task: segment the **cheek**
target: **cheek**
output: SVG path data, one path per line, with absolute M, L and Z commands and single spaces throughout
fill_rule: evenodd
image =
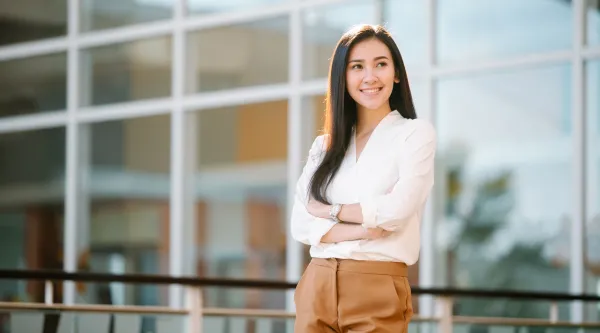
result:
M 394 71 L 387 71 L 381 75 L 380 78 L 386 85 L 392 85 L 393 87 L 395 76 L 395 75 Z
M 352 73 L 348 73 L 346 76 L 346 81 L 348 86 L 356 86 L 357 78 L 357 76 L 356 75 Z
M 353 93 L 359 88 L 361 80 L 356 78 L 358 77 L 351 75 L 347 75 L 346 79 L 346 83 L 347 89 L 351 94 Z

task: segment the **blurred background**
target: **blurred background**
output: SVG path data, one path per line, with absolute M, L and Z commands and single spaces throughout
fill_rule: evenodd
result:
M 393 34 L 406 62 L 418 116 L 433 121 L 438 132 L 436 185 L 423 222 L 421 259 L 409 272 L 412 286 L 516 290 L 600 294 L 600 5 L 598 0 L 436 0 L 8 0 L 0 2 L 0 268 L 181 275 L 297 281 L 309 259 L 307 247 L 294 241 L 287 231 L 294 187 L 314 137 L 321 131 L 328 65 L 335 44 L 345 30 L 358 23 L 385 24 Z M 183 297 L 176 287 L 68 284 L 56 291 L 58 302 L 180 306 Z M 213 290 L 206 293 L 206 306 L 283 309 L 291 305 L 284 291 Z M 507 316 L 547 317 L 547 304 L 460 299 L 456 314 Z M 1 280 L 0 295 L 3 300 L 43 301 L 42 283 Z M 561 320 L 600 319 L 598 304 L 560 308 Z M 428 305 L 424 299 L 414 301 L 417 311 Z

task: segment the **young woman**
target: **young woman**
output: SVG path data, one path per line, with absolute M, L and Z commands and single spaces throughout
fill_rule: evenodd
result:
M 314 140 L 307 161 L 297 185 L 291 223 L 292 235 L 297 241 L 310 245 L 311 261 L 298 284 L 295 295 L 296 311 L 295 333 L 324 332 L 406 332 L 412 314 L 411 293 L 407 278 L 407 268 L 418 260 L 420 241 L 420 222 L 425 204 L 433 185 L 436 132 L 428 121 L 417 119 L 401 54 L 389 33 L 381 26 L 361 25 L 345 33 L 336 46 L 330 68 L 327 97 L 325 133 Z

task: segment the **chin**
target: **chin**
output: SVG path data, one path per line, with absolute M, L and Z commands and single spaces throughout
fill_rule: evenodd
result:
M 377 110 L 381 108 L 385 105 L 385 103 L 381 102 L 379 102 L 375 103 L 371 101 L 365 102 L 359 101 L 358 103 L 360 107 L 361 107 L 368 110 Z

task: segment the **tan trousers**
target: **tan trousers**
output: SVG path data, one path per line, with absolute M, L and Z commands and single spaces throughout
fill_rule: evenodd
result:
M 400 263 L 330 259 L 321 259 L 313 258 L 298 284 L 295 293 L 296 314 L 295 333 L 338 332 L 385 332 L 403 333 L 407 332 L 408 324 L 413 313 L 412 306 L 411 292 L 407 277 L 407 265 Z

